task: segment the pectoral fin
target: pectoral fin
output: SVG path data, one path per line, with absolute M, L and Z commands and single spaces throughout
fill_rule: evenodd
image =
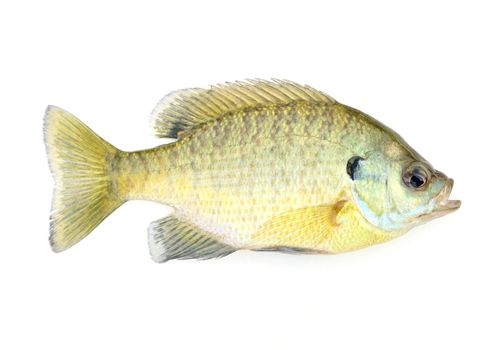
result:
M 181 219 L 171 216 L 151 223 L 148 230 L 148 237 L 150 252 L 152 259 L 156 262 L 163 262 L 174 259 L 207 259 L 223 257 L 237 250 L 236 249 L 222 242 L 203 230 Z
M 337 221 L 337 216 L 344 206 L 346 202 L 345 200 L 340 200 L 333 205 L 317 206 L 298 209 L 284 213 L 270 220 L 263 225 L 253 237 L 253 241 L 254 249 L 261 250 L 273 250 L 318 253 L 320 244 L 327 240 L 331 234 L 340 225 Z

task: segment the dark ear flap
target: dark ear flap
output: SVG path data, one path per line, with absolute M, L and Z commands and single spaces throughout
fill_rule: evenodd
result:
M 352 180 L 355 180 L 356 178 L 356 174 L 358 173 L 361 160 L 365 160 L 361 157 L 357 156 L 352 156 L 348 161 L 346 167 L 346 171 Z

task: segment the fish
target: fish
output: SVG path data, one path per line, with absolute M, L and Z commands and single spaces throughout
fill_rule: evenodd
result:
M 389 241 L 404 234 L 414 227 L 457 210 L 462 201 L 449 199 L 454 181 L 437 170 L 394 131 L 365 113 L 338 102 L 328 95 L 309 86 L 278 79 L 267 80 L 255 79 L 171 92 L 159 102 L 149 118 L 155 137 L 174 140 L 154 148 L 131 152 L 119 150 L 101 138 L 72 114 L 56 106 L 47 106 L 44 122 L 44 136 L 48 159 L 55 185 L 50 218 L 50 245 L 55 252 L 63 251 L 81 241 L 118 207 L 130 200 L 146 200 L 160 203 L 173 209 L 172 214 L 151 223 L 147 230 L 150 255 L 156 263 L 177 259 L 208 259 L 226 256 L 238 250 L 273 251 L 292 253 L 331 254 L 346 252 Z

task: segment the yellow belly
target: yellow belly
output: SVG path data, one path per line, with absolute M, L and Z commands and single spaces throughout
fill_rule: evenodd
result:
M 328 113 L 321 110 L 269 110 L 241 112 L 233 117 L 221 119 L 192 133 L 176 143 L 143 152 L 129 153 L 120 158 L 114 186 L 129 199 L 143 199 L 155 201 L 169 205 L 175 209 L 175 215 L 209 233 L 225 243 L 238 248 L 252 248 L 284 246 L 333 252 L 351 250 L 390 239 L 394 235 L 383 233 L 366 222 L 351 202 L 351 181 L 346 172 L 345 164 L 352 154 L 351 148 L 343 143 L 345 130 L 338 125 L 346 122 L 339 116 L 331 120 L 307 113 Z M 274 221 L 286 215 L 310 208 L 336 206 L 339 201 L 346 201 L 339 212 L 336 225 L 312 224 L 308 215 L 295 215 L 299 218 L 293 235 L 285 228 L 277 228 Z M 265 229 L 272 225 L 276 228 L 272 231 Z
M 225 243 L 238 248 L 260 249 L 278 247 L 286 247 L 334 253 L 356 249 L 391 239 L 394 235 L 379 230 L 365 221 L 354 204 L 350 201 L 348 183 L 343 175 L 345 170 L 342 164 L 343 148 L 323 141 L 306 139 L 301 137 L 291 137 L 285 142 L 278 144 L 276 140 L 254 144 L 224 144 L 218 151 L 200 155 L 194 159 L 184 157 L 191 154 L 190 149 L 196 146 L 190 142 L 171 145 L 139 154 L 129 153 L 120 162 L 120 175 L 115 186 L 130 199 L 144 199 L 156 201 L 172 206 L 177 216 L 193 224 L 215 236 Z M 332 219 L 331 209 L 324 211 L 315 209 L 330 207 L 337 211 Z M 339 201 L 345 201 L 341 208 L 334 209 Z

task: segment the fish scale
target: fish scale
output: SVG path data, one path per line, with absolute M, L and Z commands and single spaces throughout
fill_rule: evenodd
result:
M 214 86 L 209 89 L 191 89 L 172 92 L 158 104 L 150 118 L 157 137 L 177 138 L 175 142 L 143 151 L 123 152 L 104 141 L 71 114 L 57 107 L 48 108 L 45 121 L 45 137 L 49 159 L 55 182 L 55 197 L 51 219 L 50 241 L 55 252 L 64 250 L 84 238 L 109 214 L 126 201 L 140 199 L 158 202 L 173 208 L 175 213 L 151 224 L 148 231 L 150 251 L 154 260 L 160 262 L 177 259 L 222 257 L 240 249 L 317 253 L 335 253 L 348 251 L 390 240 L 404 233 L 414 226 L 457 209 L 461 203 L 448 200 L 453 181 L 435 169 L 392 130 L 362 112 L 339 103 L 327 95 L 310 87 L 282 80 L 254 80 Z M 414 184 L 424 188 L 410 188 Z
M 285 106 L 241 112 L 222 120 L 218 120 L 178 143 L 156 150 L 142 151 L 139 157 L 133 157 L 130 167 L 140 169 L 140 173 L 121 168 L 122 175 L 130 173 L 138 180 L 130 182 L 135 198 L 156 201 L 175 207 L 178 215 L 219 237 L 227 243 L 239 247 L 255 246 L 254 233 L 269 220 L 279 213 L 322 204 L 331 204 L 337 201 L 348 184 L 343 159 L 348 159 L 350 153 L 345 148 L 329 142 L 329 127 L 320 134 L 318 129 L 309 128 L 309 124 L 320 125 L 334 124 L 328 120 L 318 123 L 322 115 L 327 115 L 328 105 L 307 106 L 304 102 Z M 308 130 L 315 130 L 314 137 Z M 284 118 L 292 114 L 295 118 Z M 197 152 L 200 148 L 207 152 Z M 148 174 L 148 168 L 154 170 Z

